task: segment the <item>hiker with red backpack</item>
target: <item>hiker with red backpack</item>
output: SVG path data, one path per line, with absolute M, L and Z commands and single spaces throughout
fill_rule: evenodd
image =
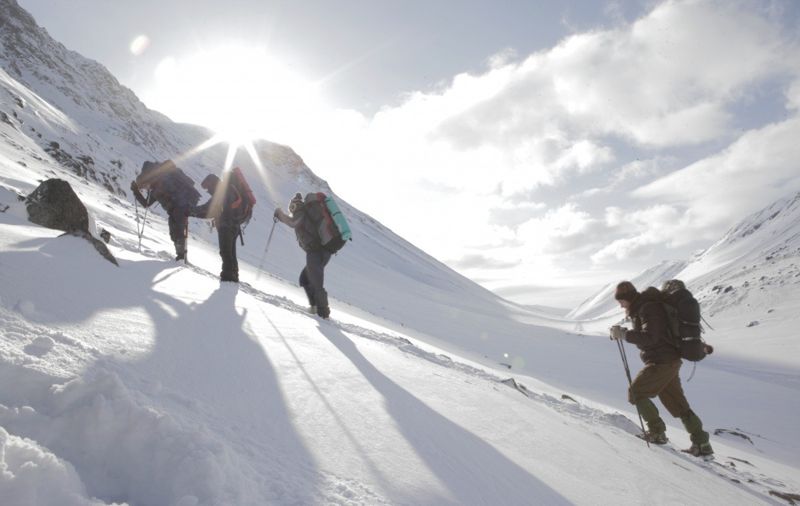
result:
M 175 246 L 176 260 L 187 261 L 188 218 L 190 209 L 199 202 L 200 194 L 194 187 L 194 182 L 170 160 L 160 162 L 144 161 L 140 175 L 131 184 L 131 190 L 137 202 L 146 208 L 158 202 L 167 213 L 170 237 Z M 142 189 L 147 190 L 149 194 L 146 198 L 140 193 Z
M 708 456 L 714 453 L 709 441 L 709 434 L 703 430 L 702 422 L 690 407 L 681 386 L 679 371 L 682 363 L 680 347 L 675 344 L 670 328 L 670 322 L 662 293 L 652 286 L 640 293 L 630 281 L 623 281 L 618 284 L 615 291 L 615 297 L 632 322 L 633 328 L 629 329 L 616 325 L 610 328 L 611 339 L 623 340 L 636 345 L 639 349 L 641 358 L 645 365 L 631 382 L 628 393 L 629 402 L 635 405 L 640 416 L 649 427 L 642 438 L 653 444 L 667 444 L 666 426 L 651 398 L 658 396 L 662 403 L 673 417 L 680 418 L 691 439 L 692 445 L 686 452 L 696 456 Z M 623 353 L 623 363 L 627 363 Z
M 327 293 L 324 287 L 324 269 L 333 254 L 337 252 L 350 237 L 350 229 L 334 201 L 323 193 L 308 193 L 305 199 L 297 192 L 289 204 L 289 216 L 279 208 L 275 209 L 274 218 L 293 228 L 300 247 L 306 252 L 306 264 L 300 274 L 299 281 L 307 296 L 309 304 L 309 311 L 325 319 L 329 318 L 330 312 Z
M 241 227 L 250 219 L 255 199 L 239 168 L 235 168 L 225 172 L 222 180 L 214 174 L 210 174 L 202 181 L 201 186 L 212 196 L 207 202 L 191 209 L 191 216 L 206 219 L 211 219 L 218 232 L 218 239 L 220 255 L 222 262 L 220 277 L 221 282 L 239 282 L 239 274 L 236 241 L 242 234 Z

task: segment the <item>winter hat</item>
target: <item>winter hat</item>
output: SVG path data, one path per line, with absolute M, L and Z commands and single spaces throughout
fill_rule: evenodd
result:
M 633 284 L 629 281 L 622 281 L 617 285 L 614 296 L 616 300 L 625 300 L 629 302 L 632 302 L 638 294 L 638 292 Z
M 680 280 L 676 279 L 672 279 L 664 282 L 662 286 L 661 291 L 667 293 L 673 293 L 686 288 L 684 283 Z
M 303 199 L 302 194 L 298 192 L 294 196 L 290 202 L 289 207 L 289 209 L 290 213 L 294 213 L 296 209 L 302 206 L 303 204 Z
M 213 174 L 209 174 L 209 175 L 205 177 L 201 183 L 201 187 L 210 192 L 214 191 L 216 187 L 220 180 L 217 176 Z

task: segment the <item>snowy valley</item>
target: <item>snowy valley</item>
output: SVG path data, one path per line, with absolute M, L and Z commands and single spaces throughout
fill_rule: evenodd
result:
M 792 194 L 744 220 L 708 249 L 685 261 L 664 263 L 632 279 L 641 287 L 678 276 L 697 294 L 710 327 L 705 338 L 717 348 L 712 357 L 682 371 L 687 396 L 711 433 L 717 459 L 707 463 L 676 451 L 690 443 L 678 420 L 666 417 L 670 446 L 648 448 L 638 438 L 638 417 L 626 400 L 627 383 L 616 347 L 608 340 L 607 327 L 623 317 L 612 296 L 615 280 L 565 317 L 508 302 L 460 275 L 339 198 L 355 237 L 325 270 L 333 319 L 310 317 L 296 279 L 304 260 L 290 229 L 279 226 L 265 254 L 274 207 L 284 207 L 295 191 L 335 191 L 335 181 L 320 180 L 290 148 L 263 141 L 256 144 L 257 163 L 242 149 L 236 159 L 255 189 L 258 202 L 240 248 L 241 284 L 219 283 L 216 235 L 203 220 L 190 220 L 189 266 L 174 262 L 163 209 L 149 213 L 140 249 L 137 231 L 142 216 L 127 188 L 144 160 L 173 158 L 195 182 L 223 168 L 226 145 L 197 150 L 212 134 L 201 127 L 179 124 L 146 107 L 104 68 L 55 42 L 14 0 L 0 0 L 0 505 L 38 505 L 487 504 L 792 504 L 800 499 L 800 439 L 797 435 L 800 381 L 800 196 Z M 21 197 L 51 176 L 68 181 L 89 210 L 94 233 L 106 230 L 119 267 L 105 261 L 84 241 L 30 223 Z M 633 369 L 640 367 L 634 348 L 626 347 Z

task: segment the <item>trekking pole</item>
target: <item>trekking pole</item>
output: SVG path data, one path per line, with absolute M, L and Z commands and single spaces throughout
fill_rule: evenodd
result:
M 622 341 L 617 339 L 617 343 L 620 354 L 623 364 L 627 379 L 630 387 L 632 386 L 632 380 L 628 363 L 627 358 Z M 634 404 L 636 407 L 638 418 L 639 416 L 640 425 L 643 434 L 646 434 L 644 427 L 643 419 L 639 410 L 638 405 Z M 650 446 L 649 441 L 645 439 L 648 449 Z
M 138 249 L 141 253 L 141 244 L 146 224 L 146 219 L 149 209 L 150 208 L 146 207 L 142 221 L 141 229 L 138 231 L 138 199 L 134 198 L 136 203 L 137 221 L 137 230 L 139 235 L 138 238 Z M 148 190 L 146 202 L 149 202 L 150 194 L 151 190 Z
M 138 207 L 138 200 L 134 197 L 135 208 L 136 220 L 137 231 L 138 243 L 138 249 L 140 253 L 141 251 L 141 242 L 142 236 L 140 226 L 140 221 Z
M 262 256 L 258 267 L 258 271 L 256 281 L 260 278 L 263 266 L 273 235 L 278 219 L 274 217 L 273 221 L 273 225 L 270 232 L 264 252 Z

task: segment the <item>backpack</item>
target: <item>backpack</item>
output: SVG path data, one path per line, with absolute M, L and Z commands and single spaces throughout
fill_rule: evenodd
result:
M 345 244 L 347 240 L 352 240 L 351 230 L 344 216 L 335 201 L 323 192 L 307 193 L 304 201 L 305 215 L 315 226 L 323 249 L 333 254 L 337 253 Z
M 666 314 L 669 333 L 672 339 L 672 343 L 679 351 L 682 358 L 694 362 L 702 360 L 708 353 L 708 348 L 702 337 L 701 316 L 699 303 L 688 289 L 680 282 L 680 287 L 674 291 L 662 293 L 663 300 L 662 304 Z
M 200 199 L 201 195 L 194 186 L 194 181 L 188 176 L 170 160 L 161 163 L 146 161 L 143 163 L 140 175 L 136 179 L 140 185 L 152 186 L 158 184 L 165 195 L 172 205 L 196 206 Z
M 246 225 L 251 220 L 254 205 L 256 204 L 256 200 L 252 190 L 239 167 L 235 167 L 225 175 L 227 182 L 223 184 L 229 185 L 235 192 L 236 197 L 231 206 L 231 217 L 236 224 L 241 225 Z

